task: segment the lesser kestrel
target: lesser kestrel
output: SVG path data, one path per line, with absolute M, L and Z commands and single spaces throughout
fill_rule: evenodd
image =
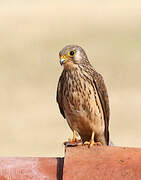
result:
M 84 50 L 80 46 L 74 45 L 68 45 L 61 50 L 59 54 L 60 59 L 60 63 L 64 68 L 59 80 L 58 84 L 57 93 L 57 100 L 59 107 L 61 113 L 68 123 L 73 132 L 73 137 L 72 142 L 77 142 L 76 133 L 80 135 L 81 139 L 84 144 L 89 144 L 90 146 L 100 144 L 105 145 L 109 145 L 109 103 L 107 91 L 102 76 L 93 67 L 90 63 Z

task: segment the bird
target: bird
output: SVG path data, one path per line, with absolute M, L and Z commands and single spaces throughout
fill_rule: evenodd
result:
M 73 138 L 68 140 L 71 143 L 78 143 L 77 135 L 79 135 L 81 139 L 82 144 L 87 145 L 90 147 L 97 145 L 109 145 L 109 119 L 110 115 L 109 100 L 107 90 L 102 75 L 96 71 L 94 67 L 91 64 L 83 48 L 77 45 L 66 45 L 59 53 L 59 59 L 60 63 L 63 67 L 63 70 L 59 79 L 56 98 L 60 111 L 62 115 L 66 120 L 69 126 L 73 132 Z

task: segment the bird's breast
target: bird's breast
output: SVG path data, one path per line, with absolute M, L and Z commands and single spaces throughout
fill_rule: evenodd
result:
M 94 130 L 92 129 L 98 129 L 102 127 L 103 127 L 103 114 L 100 101 L 95 87 L 93 83 L 93 81 L 91 77 L 87 76 L 87 78 L 78 72 L 70 75 L 68 75 L 66 83 L 64 86 L 64 94 L 63 98 L 64 104 L 64 110 L 66 118 L 71 128 L 77 130 L 79 133 L 84 132 L 90 132 Z

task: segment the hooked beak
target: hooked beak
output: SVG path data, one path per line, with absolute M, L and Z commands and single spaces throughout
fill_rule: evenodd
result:
M 65 64 L 68 60 L 68 58 L 67 57 L 63 55 L 62 57 L 61 55 L 60 63 L 61 65 Z
M 63 65 L 66 61 L 66 59 L 60 59 L 60 64 Z

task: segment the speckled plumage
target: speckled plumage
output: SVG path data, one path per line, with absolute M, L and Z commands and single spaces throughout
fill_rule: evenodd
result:
M 73 45 L 68 45 L 59 52 L 59 57 L 66 56 L 68 59 L 67 63 L 64 64 L 64 69 L 61 75 L 58 83 L 57 94 L 57 100 L 59 107 L 60 111 L 63 116 L 67 121 L 71 129 L 77 131 L 81 138 L 83 142 L 90 140 L 92 132 L 94 132 L 94 141 L 99 142 L 104 145 L 109 145 L 109 102 L 106 88 L 102 76 L 93 68 L 88 59 L 86 54 L 83 49 L 79 46 Z M 67 53 L 71 50 L 74 50 L 76 54 L 73 58 L 68 57 Z

